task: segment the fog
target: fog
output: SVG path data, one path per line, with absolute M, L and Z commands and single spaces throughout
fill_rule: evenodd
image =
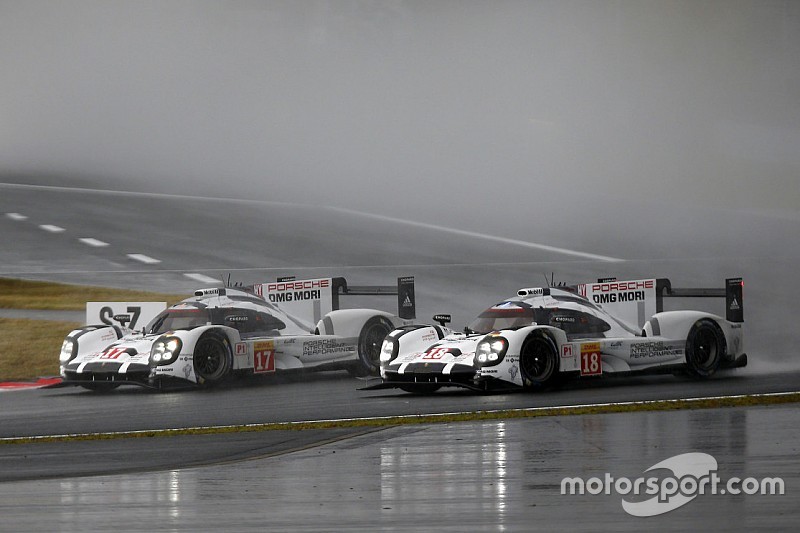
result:
M 534 203 L 602 198 L 675 202 L 797 214 L 800 194 L 800 3 L 791 1 L 550 1 L 546 2 L 388 1 L 142 1 L 0 1 L 0 172 L 3 180 L 60 183 L 103 182 L 114 188 L 210 194 L 330 205 L 431 222 L 502 231 L 512 212 L 513 225 L 535 223 L 518 214 Z

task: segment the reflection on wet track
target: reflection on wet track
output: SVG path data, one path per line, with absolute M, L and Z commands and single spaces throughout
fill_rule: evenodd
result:
M 660 530 L 754 530 L 792 528 L 800 517 L 800 465 L 796 462 L 797 410 L 794 406 L 582 416 L 389 428 L 286 454 L 223 465 L 123 475 L 0 483 L 0 530 L 8 530 L 8 524 L 25 524 L 26 529 L 76 531 L 112 529 L 139 530 L 157 529 L 262 531 L 403 530 L 450 531 L 513 531 L 545 529 L 640 531 L 644 527 Z M 700 495 L 688 504 L 666 514 L 645 519 L 629 516 L 621 506 L 621 494 L 560 494 L 564 477 L 641 477 L 653 464 L 686 452 L 702 452 L 717 458 L 719 477 L 781 477 L 787 490 L 784 495 Z

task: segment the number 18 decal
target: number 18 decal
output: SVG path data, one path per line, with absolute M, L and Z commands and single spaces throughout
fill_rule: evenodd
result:
M 437 360 L 442 358 L 449 353 L 449 348 L 432 348 L 422 356 L 422 359 L 429 360 Z
M 602 363 L 599 343 L 587 343 L 585 344 L 581 344 L 581 375 L 598 375 L 602 374 Z

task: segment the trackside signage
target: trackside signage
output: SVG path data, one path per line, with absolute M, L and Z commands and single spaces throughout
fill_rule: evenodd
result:
M 86 324 L 95 325 L 103 324 L 108 325 L 118 325 L 132 329 L 141 329 L 160 313 L 165 310 L 167 306 L 166 302 L 86 302 Z
M 644 475 L 634 479 L 623 477 L 616 478 L 608 473 L 598 477 L 587 478 L 568 477 L 561 480 L 561 495 L 608 495 L 615 494 L 621 496 L 621 505 L 624 511 L 633 516 L 640 517 L 648 517 L 660 515 L 677 509 L 691 502 L 699 496 L 738 495 L 784 495 L 785 491 L 784 479 L 776 477 L 766 477 L 761 479 L 733 477 L 723 479 L 718 474 L 718 465 L 716 459 L 709 454 L 693 452 L 673 456 L 650 467 L 644 471 Z
M 632 325 L 640 327 L 657 311 L 656 279 L 642 279 L 644 280 L 621 281 L 612 280 L 595 283 L 579 284 L 578 293 L 594 303 L 599 305 L 612 314 Z
M 281 281 L 261 284 L 255 286 L 256 293 L 262 296 L 270 302 L 277 305 L 283 310 L 295 316 L 310 321 L 315 324 L 325 314 L 333 310 L 333 299 L 332 295 L 333 285 L 332 278 L 322 278 L 318 279 Z

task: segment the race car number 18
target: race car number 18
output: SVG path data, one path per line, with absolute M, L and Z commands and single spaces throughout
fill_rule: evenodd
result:
M 602 362 L 600 352 L 600 343 L 588 343 L 581 345 L 581 375 L 598 375 L 602 374 Z

